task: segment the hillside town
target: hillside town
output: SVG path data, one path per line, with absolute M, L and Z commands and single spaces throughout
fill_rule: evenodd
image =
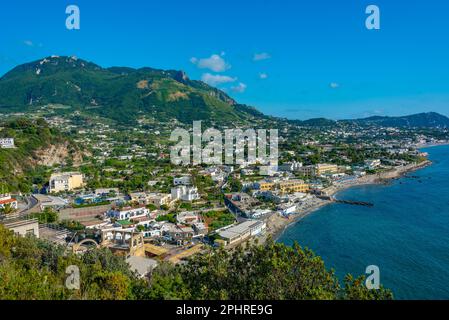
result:
M 132 267 L 144 274 L 160 261 L 183 262 L 187 258 L 210 247 L 222 247 L 228 250 L 248 241 L 264 242 L 268 237 L 277 237 L 286 225 L 322 206 L 336 200 L 334 195 L 337 191 L 357 184 L 378 183 L 428 164 L 426 153 L 419 151 L 422 146 L 447 143 L 447 130 L 416 130 L 387 127 L 353 127 L 349 126 L 313 128 L 289 124 L 281 131 L 279 141 L 280 157 L 278 165 L 270 167 L 262 173 L 259 163 L 247 163 L 239 165 L 175 166 L 169 162 L 170 145 L 165 138 L 170 131 L 182 124 L 175 122 L 161 125 L 155 130 L 146 130 L 146 122 L 142 121 L 140 127 L 115 129 L 103 122 L 76 125 L 77 118 L 52 116 L 45 119 L 49 126 L 63 132 L 70 137 L 83 153 L 82 161 L 74 163 L 72 159 L 46 167 L 46 178 L 31 186 L 30 192 L 0 192 L 1 224 L 21 235 L 33 235 L 56 243 L 81 254 L 92 247 L 106 247 L 116 254 L 127 257 Z M 21 147 L 12 137 L 0 138 L 1 149 L 6 151 Z

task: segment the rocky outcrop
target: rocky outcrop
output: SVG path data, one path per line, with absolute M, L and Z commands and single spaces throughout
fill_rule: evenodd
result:
M 46 148 L 40 149 L 35 152 L 35 156 L 33 160 L 33 165 L 51 166 L 55 165 L 64 164 L 70 159 L 73 161 L 73 165 L 78 166 L 82 164 L 83 158 L 83 154 L 80 150 L 76 150 L 69 142 L 59 144 L 55 145 L 51 145 Z

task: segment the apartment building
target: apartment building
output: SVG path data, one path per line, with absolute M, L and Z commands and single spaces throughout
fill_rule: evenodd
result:
M 234 193 L 232 194 L 225 194 L 225 205 L 232 213 L 246 217 L 250 217 L 251 212 L 258 204 L 258 200 L 245 193 Z
M 302 180 L 286 180 L 288 181 L 283 181 L 279 183 L 279 189 L 281 193 L 297 193 L 295 192 L 302 193 L 306 193 L 310 191 L 310 185 L 306 183 Z
M 333 164 L 317 164 L 316 167 L 316 174 L 319 176 L 325 174 L 334 174 L 339 172 L 339 169 L 337 165 Z
M 276 186 L 275 182 L 266 180 L 261 180 L 263 181 L 256 182 L 255 185 L 256 189 L 260 190 L 261 191 L 269 191 L 274 190 Z
M 303 164 L 299 162 L 293 161 L 294 162 L 290 162 L 282 164 L 278 166 L 278 170 L 282 172 L 290 172 L 299 171 L 303 166 Z
M 176 186 L 184 185 L 188 186 L 192 184 L 192 181 L 191 176 L 182 176 L 180 177 L 175 177 L 173 183 Z
M 262 192 L 278 190 L 282 193 L 292 193 L 297 192 L 304 193 L 309 192 L 310 188 L 309 184 L 306 183 L 302 180 L 287 180 L 278 182 L 270 181 L 263 180 L 255 183 L 255 187 Z
M 225 245 L 233 245 L 245 241 L 251 237 L 256 236 L 262 233 L 266 228 L 266 223 L 262 221 L 252 220 L 248 220 L 246 221 L 221 231 L 219 234 L 220 238 L 225 241 Z
M 381 166 L 381 160 L 379 159 L 371 159 L 369 160 L 365 160 L 365 168 L 370 169 L 368 170 L 373 170 Z
M 1 224 L 3 224 L 5 228 L 6 228 L 14 232 L 14 234 L 15 234 L 19 236 L 34 236 L 38 238 L 39 238 L 39 223 L 37 219 L 27 219 L 17 218 L 14 218 L 10 219 L 6 219 L 1 221 Z
M 107 212 L 107 216 L 110 217 L 120 220 L 127 220 L 131 219 L 144 217 L 149 216 L 149 210 L 143 206 L 135 208 L 128 207 L 124 208 L 118 208 L 112 209 Z
M 173 200 L 192 201 L 200 199 L 200 196 L 196 187 L 178 186 L 179 187 L 172 188 L 171 191 L 171 196 Z
M 152 204 L 158 207 L 162 206 L 163 205 L 170 205 L 172 200 L 172 198 L 171 194 L 161 193 L 151 193 L 147 195 L 147 199 L 148 203 L 146 204 Z
M 299 167 L 297 171 L 304 176 L 309 177 L 314 176 L 316 173 L 316 167 L 313 165 L 309 165 L 307 166 Z
M 147 194 L 144 192 L 135 192 L 129 194 L 130 200 L 135 203 L 138 203 L 143 205 L 147 204 Z
M 71 191 L 75 189 L 81 188 L 84 186 L 83 177 L 82 173 L 74 172 L 70 172 L 66 173 L 51 174 L 49 186 L 50 188 L 50 193 L 55 193 L 65 191 Z

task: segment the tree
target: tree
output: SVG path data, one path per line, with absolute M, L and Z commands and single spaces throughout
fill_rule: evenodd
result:
M 348 288 L 342 289 L 333 271 L 326 270 L 323 260 L 308 249 L 302 249 L 297 243 L 292 247 L 270 241 L 263 245 L 252 244 L 245 248 L 241 247 L 231 252 L 222 249 L 214 250 L 204 254 L 195 256 L 188 263 L 173 267 L 162 266 L 156 269 L 151 276 L 149 297 L 161 299 L 183 298 L 198 300 L 206 299 L 255 300 L 265 300 L 269 299 L 278 300 L 287 299 L 291 300 L 316 299 L 392 299 L 392 293 L 382 288 L 376 292 L 372 292 L 363 287 L 363 281 L 353 281 L 349 279 L 346 283 Z M 188 295 L 177 296 L 181 291 Z
M 145 207 L 151 211 L 153 211 L 157 210 L 157 206 L 153 204 L 149 204 Z
M 10 204 L 8 204 L 4 205 L 1 209 L 0 207 L 0 213 L 5 214 L 3 215 L 8 215 L 13 213 L 17 210 Z
M 0 263 L 5 257 L 9 257 L 10 255 L 11 250 L 15 243 L 16 238 L 12 237 L 13 232 L 9 230 L 0 225 Z
M 52 209 L 48 207 L 46 207 L 42 213 L 38 214 L 38 216 L 37 217 L 40 223 L 53 223 L 58 221 L 59 217 L 57 212 L 56 212 Z
M 364 277 L 356 278 L 347 275 L 344 283 L 345 287 L 341 288 L 333 272 L 326 269 L 321 258 L 296 244 L 292 247 L 270 241 L 263 245 L 252 244 L 245 247 L 241 246 L 233 251 L 221 249 L 213 250 L 193 257 L 187 263 L 176 266 L 168 262 L 161 262 L 148 279 L 141 279 L 131 270 L 123 257 L 116 256 L 106 248 L 89 250 L 80 256 L 66 251 L 64 247 L 32 237 L 18 237 L 0 225 L 0 294 L 0 299 L 50 300 L 81 299 L 95 300 L 118 299 L 188 299 L 192 300 L 215 299 L 252 299 L 256 300 L 277 299 L 350 299 L 365 300 L 392 299 L 392 293 L 382 287 L 378 290 L 368 290 L 364 285 Z M 80 271 L 80 290 L 68 290 L 65 286 L 67 266 L 77 266 Z
M 243 186 L 241 182 L 236 178 L 234 177 L 230 177 L 228 181 L 229 189 L 230 192 L 239 192 L 242 190 Z
M 352 275 L 347 275 L 345 278 L 345 288 L 344 299 L 353 300 L 392 300 L 393 296 L 392 291 L 388 290 L 381 286 L 378 290 L 370 290 L 364 285 L 366 278 L 363 276 L 354 279 Z
M 191 211 L 192 209 L 192 204 L 187 202 L 183 202 L 185 203 L 180 203 L 182 204 L 178 207 L 181 209 L 188 210 L 186 211 Z

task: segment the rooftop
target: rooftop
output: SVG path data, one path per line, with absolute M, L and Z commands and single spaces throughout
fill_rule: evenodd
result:
M 11 199 L 0 200 L 0 205 L 3 205 L 13 203 L 17 201 L 17 200 L 13 198 L 9 198 Z

